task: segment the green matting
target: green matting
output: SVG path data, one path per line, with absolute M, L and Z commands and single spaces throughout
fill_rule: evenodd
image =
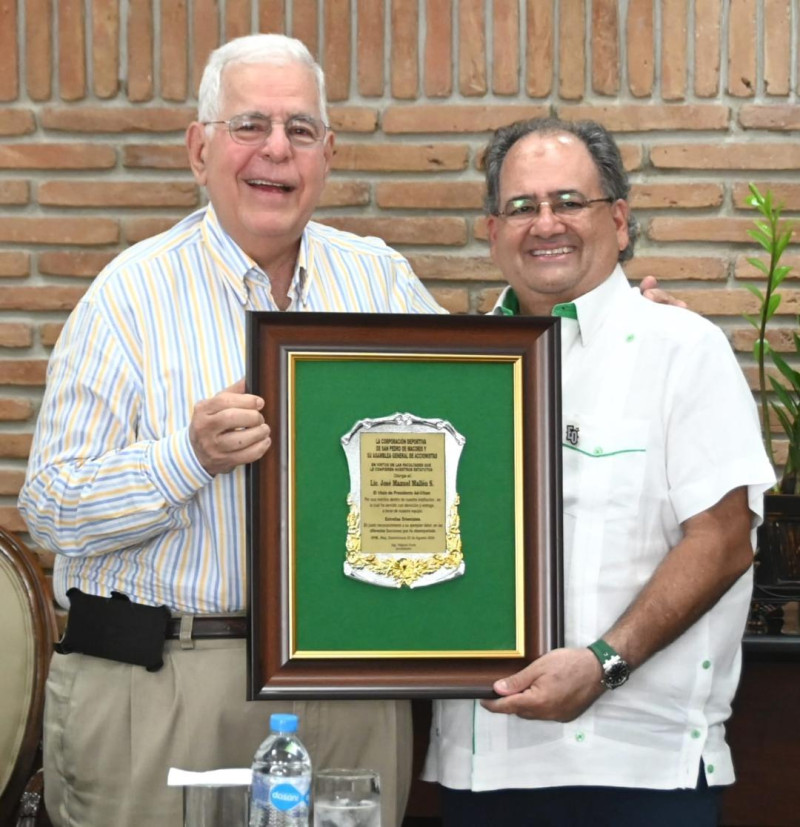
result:
M 508 362 L 421 360 L 295 359 L 295 462 L 296 642 L 298 651 L 385 652 L 410 651 L 465 652 L 514 650 L 516 643 L 514 543 L 514 394 L 513 365 Z M 446 419 L 467 439 L 459 463 L 457 485 L 466 575 L 449 582 L 413 589 L 390 589 L 354 580 L 343 575 L 348 507 L 349 471 L 340 439 L 360 419 L 388 416 L 398 412 L 409 412 L 421 417 Z

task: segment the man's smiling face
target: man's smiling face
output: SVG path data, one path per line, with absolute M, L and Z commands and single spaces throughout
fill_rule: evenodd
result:
M 502 216 L 489 216 L 488 225 L 492 257 L 519 298 L 521 308 L 525 313 L 547 315 L 556 303 L 571 301 L 602 283 L 614 269 L 620 251 L 628 245 L 627 221 L 628 204 L 619 199 L 611 204 L 603 202 L 593 203 L 574 215 L 557 216 L 545 205 L 526 223 L 510 222 Z M 579 194 L 586 200 L 604 198 L 599 172 L 587 148 L 578 137 L 566 133 L 544 134 L 533 133 L 517 141 L 506 155 L 500 171 L 499 202 L 501 212 L 510 200 L 528 195 L 536 201 L 550 201 L 556 194 L 569 192 Z
M 264 267 L 297 243 L 319 200 L 328 172 L 333 144 L 333 134 L 327 131 L 324 140 L 308 147 L 295 147 L 291 145 L 281 124 L 276 123 L 263 146 L 255 147 L 234 142 L 224 124 L 207 127 L 195 122 L 189 129 L 187 140 L 192 167 L 199 184 L 204 185 L 222 226 L 241 248 Z M 241 114 L 260 114 L 282 122 L 293 116 L 309 116 L 322 122 L 318 91 L 311 68 L 299 63 L 282 64 L 232 64 L 223 69 L 219 121 Z

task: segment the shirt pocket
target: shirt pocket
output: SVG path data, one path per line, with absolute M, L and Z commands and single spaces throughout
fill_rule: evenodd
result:
M 614 420 L 584 415 L 565 416 L 562 437 L 564 513 L 576 517 L 594 516 L 606 522 L 633 517 L 640 512 L 644 493 L 650 420 L 639 418 L 622 418 Z

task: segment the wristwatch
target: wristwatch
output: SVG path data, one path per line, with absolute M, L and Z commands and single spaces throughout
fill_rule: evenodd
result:
M 630 668 L 626 661 L 608 644 L 604 640 L 600 639 L 588 646 L 599 661 L 603 672 L 601 683 L 608 689 L 615 689 L 623 685 L 628 679 L 630 675 Z

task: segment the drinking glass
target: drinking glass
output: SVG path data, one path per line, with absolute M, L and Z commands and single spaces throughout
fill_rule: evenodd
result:
M 354 769 L 332 768 L 318 771 L 314 778 L 314 795 L 313 799 L 314 827 L 380 827 L 380 781 L 378 772 L 367 769 Z
M 183 787 L 184 819 L 184 827 L 247 827 L 249 819 L 249 807 L 250 787 L 245 785 L 194 785 Z

